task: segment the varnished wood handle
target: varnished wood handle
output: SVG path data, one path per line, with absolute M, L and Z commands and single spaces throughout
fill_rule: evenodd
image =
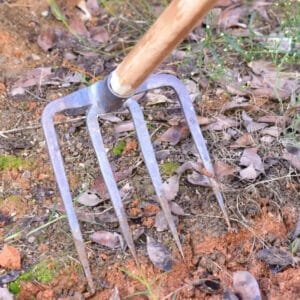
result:
M 123 96 L 127 96 L 133 93 L 136 89 L 162 61 L 184 38 L 199 22 L 200 20 L 217 1 L 215 0 L 173 0 L 143 37 L 139 41 L 122 62 L 112 74 L 110 82 L 111 88 L 116 95 Z

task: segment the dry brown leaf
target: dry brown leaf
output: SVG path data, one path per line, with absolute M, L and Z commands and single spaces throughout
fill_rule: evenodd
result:
M 254 122 L 252 118 L 244 111 L 242 113 L 242 118 L 244 122 L 243 123 L 248 132 L 255 132 L 260 130 L 268 126 L 268 124 L 264 123 L 262 123 Z
M 84 0 L 78 0 L 76 4 L 77 12 L 76 10 L 77 14 L 76 15 L 80 17 L 81 20 L 85 22 L 91 20 L 92 16 L 87 6 L 87 2 Z
M 75 15 L 76 14 L 72 15 L 69 21 L 69 24 L 71 31 L 78 35 L 85 37 L 90 37 L 90 34 L 85 25 L 83 20 L 79 18 L 78 17 L 79 16 Z
M 263 116 L 257 119 L 257 122 L 266 123 L 274 124 L 275 125 L 280 127 L 284 127 L 286 124 L 288 120 L 288 117 L 286 116 L 268 115 L 264 116 Z
M 77 202 L 78 202 L 84 206 L 93 207 L 101 203 L 101 199 L 100 198 L 95 192 L 90 191 L 86 191 L 82 193 L 77 197 Z
M 172 145 L 176 145 L 177 144 L 181 141 L 189 136 L 190 132 L 187 125 L 185 121 L 183 121 L 181 117 L 179 118 L 175 117 L 168 121 L 168 123 L 173 126 L 171 127 L 164 132 L 158 139 L 159 140 L 164 142 L 168 142 Z M 213 123 L 214 121 L 213 119 L 199 116 L 197 118 L 199 126 L 200 125 L 207 125 Z
M 115 232 L 101 231 L 96 231 L 98 232 L 94 232 L 90 237 L 92 241 L 101 245 L 112 249 L 119 248 L 119 247 L 123 248 L 123 239 L 121 235 Z
M 9 269 L 17 270 L 21 269 L 21 256 L 20 251 L 16 248 L 12 246 L 5 244 L 1 252 L 0 253 L 0 266 L 4 268 Z
M 87 8 L 89 11 L 91 15 L 96 16 L 100 14 L 101 10 L 101 9 L 97 0 L 87 0 L 86 3 Z
M 125 132 L 132 131 L 134 130 L 134 126 L 133 121 L 124 121 L 119 123 L 114 126 L 114 132 L 117 133 L 121 133 Z
M 246 16 L 251 14 L 254 10 L 266 20 L 270 20 L 266 8 L 266 7 L 272 4 L 265 1 L 252 1 L 248 3 L 241 3 L 241 1 L 233 1 L 232 5 L 226 7 L 221 13 L 219 17 L 218 24 L 221 29 L 225 29 L 239 27 L 245 28 L 247 26 L 240 21 Z M 225 3 L 229 3 L 226 0 Z
M 233 286 L 235 293 L 239 295 L 241 299 L 254 300 L 260 300 L 262 299 L 260 290 L 258 284 L 256 280 L 251 273 L 250 273 L 246 271 L 238 271 L 233 273 Z
M 257 153 L 257 148 L 249 148 L 244 150 L 240 160 L 240 165 L 249 167 L 248 166 L 252 165 L 255 169 L 256 170 L 260 172 L 264 172 L 264 166 L 262 161 L 260 157 Z
M 192 102 L 193 102 L 200 96 L 200 92 L 199 87 L 196 82 L 192 81 L 194 80 L 187 79 L 183 81 L 185 82 L 184 83 L 186 88 L 187 89 Z
M 109 35 L 108 31 L 103 27 L 101 26 L 96 26 L 98 27 L 93 27 L 90 31 L 91 39 L 99 43 L 100 43 L 104 44 L 108 42 L 110 38 Z
M 201 116 L 197 116 L 197 120 L 199 125 L 203 126 L 204 125 L 208 125 L 214 122 L 215 121 L 211 118 L 209 118 Z
M 286 150 L 283 154 L 283 158 L 289 162 L 293 167 L 300 171 L 300 152 L 298 153 L 291 153 L 287 151 Z
M 281 271 L 287 267 L 295 264 L 295 261 L 291 253 L 285 251 L 281 249 L 279 249 L 275 247 L 269 247 L 271 248 L 266 248 L 262 249 L 257 252 L 256 257 L 260 260 L 264 261 L 267 265 L 268 264 L 272 271 L 277 272 Z
M 223 10 L 220 14 L 218 20 L 218 24 L 219 28 L 224 29 L 226 29 L 231 27 L 235 27 L 244 26 L 240 23 L 240 19 L 247 14 L 248 10 L 248 8 L 244 5 L 235 4 L 228 7 Z
M 282 132 L 282 129 L 276 126 L 271 126 L 266 128 L 261 131 L 261 134 L 268 135 L 273 136 L 271 137 L 279 138 Z
M 223 106 L 221 111 L 224 112 L 231 110 L 237 109 L 241 109 L 241 108 L 245 109 L 249 109 L 253 106 L 250 103 L 245 101 L 245 98 L 241 97 L 238 97 L 238 98 L 230 102 L 228 102 Z
M 31 87 L 37 85 L 41 86 L 42 85 L 47 84 L 48 81 L 50 77 L 53 73 L 51 67 L 40 67 L 28 71 L 22 75 L 20 79 L 16 82 L 14 83 L 13 88 L 20 88 L 20 87 L 24 88 Z
M 170 253 L 166 247 L 162 244 L 158 242 L 151 237 L 147 236 L 147 252 L 149 257 L 151 261 L 154 265 L 155 266 L 161 270 L 168 272 L 172 269 L 172 258 Z
M 188 170 L 194 170 L 208 177 L 213 177 L 213 174 L 206 170 L 202 163 L 203 162 L 187 161 L 179 167 L 176 171 L 176 173 L 180 176 L 185 172 Z
M 160 161 L 167 159 L 170 156 L 171 152 L 171 151 L 167 149 L 162 149 L 164 150 L 160 150 L 155 153 L 156 157 L 157 160 Z
M 250 133 L 246 133 L 241 136 L 231 145 L 229 146 L 232 148 L 244 148 L 250 146 L 254 146 L 255 144 L 254 140 L 251 134 Z
M 212 123 L 204 127 L 208 130 L 221 131 L 231 127 L 236 127 L 238 126 L 238 122 L 230 118 L 223 115 L 219 115 L 219 116 L 215 118 L 215 122 Z
M 167 230 L 169 226 L 167 220 L 163 211 L 160 211 L 156 214 L 155 219 L 155 226 L 157 231 L 160 232 L 165 231 Z M 178 224 L 178 220 L 179 221 L 177 216 L 173 216 L 172 214 L 172 218 L 176 226 Z
M 259 174 L 259 172 L 255 170 L 255 169 L 251 163 L 247 168 L 242 169 L 239 174 L 240 174 L 240 177 L 245 180 L 253 180 L 257 178 Z
M 146 96 L 146 106 L 151 106 L 163 103 L 167 103 L 172 102 L 170 99 L 161 93 L 152 92 L 148 92 Z
M 190 132 L 189 131 L 189 130 L 185 123 L 181 123 L 180 125 L 170 127 L 170 128 L 165 131 L 162 135 L 158 137 L 158 141 L 159 140 L 163 142 L 168 142 L 172 145 L 176 145 L 177 144 L 182 140 L 188 137 Z
M 56 38 L 57 38 L 54 30 L 52 29 L 48 28 L 42 30 L 37 39 L 37 44 L 46 52 L 53 48 L 56 44 Z
M 103 114 L 99 115 L 99 117 L 102 121 L 103 120 L 113 123 L 120 123 L 123 121 L 120 118 L 116 116 L 112 113 L 105 113 L 107 114 Z
M 182 207 L 175 202 L 173 201 L 172 201 L 168 204 L 170 205 L 170 209 L 172 213 L 179 216 L 183 216 L 186 215 Z
M 225 163 L 221 161 L 217 161 L 214 163 L 214 167 L 215 173 L 218 178 L 222 178 L 227 176 L 234 175 L 238 170 L 239 169 L 235 166 L 230 165 Z
M 179 191 L 179 181 L 182 174 L 188 170 L 195 170 L 200 173 L 196 173 L 204 177 L 203 175 L 210 177 L 212 177 L 212 174 L 211 174 L 205 169 L 201 163 L 192 161 L 188 161 L 183 164 L 176 170 L 176 174 L 174 175 L 164 182 L 162 188 L 164 192 L 165 196 L 168 201 L 174 200 L 174 199 L 177 195 Z M 188 177 L 189 178 L 190 174 Z
M 95 192 L 98 193 L 102 200 L 103 199 L 104 200 L 109 198 L 106 185 L 104 181 L 102 174 L 95 179 L 91 189 L 91 192 Z M 114 176 L 117 183 L 118 182 L 127 178 L 132 174 L 132 168 L 127 168 L 129 169 L 118 171 L 119 172 L 114 172 Z
M 206 187 L 210 187 L 211 185 L 209 179 L 205 176 L 199 173 L 194 171 L 195 172 L 193 172 L 187 176 L 187 181 L 192 184 Z
M 286 99 L 290 97 L 292 93 L 295 93 L 300 87 L 299 76 L 296 72 L 292 73 L 285 72 L 281 72 L 270 62 L 260 60 L 258 61 L 253 61 L 248 64 L 254 73 L 251 80 L 250 84 L 252 91 L 253 95 L 259 96 L 268 97 L 276 99 Z
M 173 175 L 173 176 L 164 182 L 163 181 L 162 189 L 164 193 L 166 199 L 169 201 L 173 200 L 177 195 L 179 191 L 179 182 L 180 176 L 176 175 Z
M 137 241 L 145 232 L 145 227 L 138 227 L 132 231 L 132 236 L 134 241 Z

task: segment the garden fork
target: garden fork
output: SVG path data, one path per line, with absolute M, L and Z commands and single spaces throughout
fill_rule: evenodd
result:
M 146 167 L 149 172 L 157 197 L 177 246 L 183 257 L 183 252 L 179 237 L 174 223 L 163 187 L 158 165 L 142 111 L 138 103 L 132 96 L 153 89 L 164 87 L 170 87 L 176 92 L 187 123 L 205 168 L 212 175 L 209 179 L 219 205 L 227 221 L 228 219 L 222 195 L 214 178 L 214 171 L 203 135 L 198 124 L 196 114 L 187 90 L 181 81 L 174 76 L 165 74 L 149 75 L 199 21 L 209 9 L 213 6 L 216 1 L 206 0 L 173 0 L 154 24 L 120 64 L 105 80 L 97 82 L 76 92 L 49 103 L 44 110 L 42 117 L 42 124 L 50 156 L 59 190 L 63 201 L 76 248 L 90 288 L 93 293 L 94 286 L 80 227 L 72 202 L 72 198 L 57 137 L 53 120 L 55 114 L 68 109 L 86 107 L 87 111 L 87 126 L 103 177 L 124 238 L 133 256 L 137 262 L 137 255 L 122 201 L 104 146 L 98 120 L 98 115 L 109 112 L 116 111 L 123 106 L 127 107 L 131 114 Z

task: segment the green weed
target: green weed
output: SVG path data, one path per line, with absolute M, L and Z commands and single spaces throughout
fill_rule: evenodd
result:
M 51 12 L 55 18 L 59 21 L 61 21 L 68 29 L 69 27 L 66 16 L 63 13 L 56 1 L 57 0 L 47 0 L 50 8 Z
M 48 284 L 52 282 L 54 278 L 57 273 L 59 268 L 58 264 L 52 261 L 43 261 L 32 267 L 29 271 L 22 274 L 14 281 L 9 283 L 8 286 L 10 292 L 14 294 L 18 294 L 20 292 L 21 288 L 21 283 L 25 281 L 36 281 L 43 284 Z
M 112 152 L 114 156 L 118 156 L 122 155 L 123 152 L 126 146 L 126 141 L 122 140 L 120 141 L 113 147 Z
M 170 176 L 174 174 L 178 168 L 179 167 L 179 163 L 171 161 L 169 161 L 162 163 L 160 166 L 160 168 L 162 175 L 166 176 Z
M 180 46 L 188 53 L 186 60 L 196 57 L 196 68 L 206 70 L 206 72 L 212 82 L 216 81 L 225 80 L 229 82 L 233 80 L 230 76 L 232 67 L 238 60 L 239 64 L 246 63 L 256 60 L 270 60 L 277 66 L 279 72 L 285 65 L 299 64 L 300 54 L 300 6 L 298 1 L 288 1 L 278 0 L 273 2 L 272 9 L 276 11 L 280 23 L 276 30 L 280 42 L 280 38 L 292 41 L 293 46 L 290 52 L 286 53 L 279 49 L 279 42 L 276 49 L 276 43 L 270 50 L 270 45 L 263 40 L 269 36 L 262 36 L 257 33 L 256 27 L 260 26 L 262 21 L 257 12 L 252 11 L 246 24 L 248 29 L 248 35 L 240 37 L 232 35 L 226 32 L 218 32 L 213 26 L 207 25 L 204 31 L 204 35 L 200 42 L 192 44 L 190 43 Z M 208 24 L 212 24 L 213 15 L 208 15 Z M 187 62 L 183 61 L 183 65 Z
M 159 293 L 157 287 L 154 287 L 155 283 L 157 282 L 158 278 L 156 278 L 152 281 L 149 281 L 145 276 L 141 275 L 136 275 L 129 271 L 124 268 L 119 269 L 129 277 L 138 282 L 143 286 L 145 287 L 145 290 L 143 291 L 137 292 L 124 298 L 125 299 L 129 299 L 136 296 L 141 296 L 143 295 L 147 297 L 151 300 L 158 300 L 159 298 Z
M 57 3 L 56 0 L 47 0 L 48 3 L 50 8 L 51 12 L 55 18 L 59 21 L 63 23 L 63 24 L 71 34 L 75 36 L 79 42 L 84 43 L 84 39 L 77 34 L 69 25 L 67 18 Z
M 28 162 L 19 157 L 11 155 L 1 155 L 0 158 L 0 170 L 15 169 L 20 169 L 18 168 L 24 167 L 28 165 Z
M 296 238 L 290 245 L 290 247 L 289 247 L 292 254 L 295 255 L 296 255 L 296 254 L 300 249 L 300 238 Z

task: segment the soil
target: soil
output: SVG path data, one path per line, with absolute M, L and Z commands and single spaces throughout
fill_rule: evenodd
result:
M 280 272 L 275 272 L 265 263 L 257 259 L 256 253 L 265 247 L 277 247 L 288 251 L 293 231 L 300 211 L 299 197 L 300 181 L 297 173 L 282 156 L 283 146 L 279 139 L 273 142 L 272 147 L 262 144 L 259 150 L 265 162 L 270 162 L 270 167 L 254 181 L 242 181 L 236 175 L 227 177 L 223 181 L 225 199 L 232 227 L 229 231 L 212 192 L 209 188 L 191 185 L 184 174 L 180 182 L 180 191 L 175 200 L 184 210 L 187 215 L 179 217 L 178 231 L 183 245 L 185 258 L 181 258 L 169 231 L 157 232 L 154 227 L 155 216 L 159 209 L 155 201 L 154 191 L 132 132 L 115 135 L 113 123 L 106 121 L 100 121 L 106 149 L 112 149 L 121 138 L 128 142 L 122 156 L 114 156 L 109 150 L 108 155 L 113 168 L 117 172 L 124 172 L 132 167 L 132 174 L 119 182 L 120 188 L 128 183 L 132 186 L 131 193 L 126 205 L 131 230 L 143 228 L 146 232 L 135 242 L 140 264 L 136 265 L 128 249 L 111 250 L 91 242 L 89 236 L 96 230 L 120 231 L 116 222 L 94 223 L 80 222 L 92 271 L 98 290 L 90 299 L 109 299 L 117 286 L 121 299 L 220 299 L 224 291 L 232 288 L 232 273 L 239 270 L 248 270 L 257 279 L 264 299 L 299 299 L 300 289 L 300 268 L 296 265 L 287 267 Z M 47 103 L 82 87 L 84 83 L 71 84 L 67 86 L 40 85 L 28 88 L 25 94 L 13 96 L 11 92 L 16 81 L 24 75 L 26 71 L 40 67 L 60 68 L 68 50 L 61 48 L 45 52 L 36 43 L 41 30 L 52 27 L 63 32 L 67 30 L 51 15 L 44 17 L 42 13 L 49 10 L 46 1 L 30 0 L 18 0 L 11 2 L 0 1 L 0 117 L 1 123 L 0 154 L 20 157 L 26 162 L 17 168 L 0 170 L 0 228 L 1 246 L 11 244 L 22 253 L 22 269 L 26 270 L 40 261 L 47 259 L 58 261 L 61 267 L 59 273 L 51 283 L 23 282 L 17 299 L 83 299 L 87 294 L 87 285 L 80 266 L 66 219 L 61 219 L 29 236 L 27 233 L 60 216 L 63 211 L 61 200 L 52 171 L 40 122 L 41 113 Z M 70 185 L 74 198 L 92 186 L 100 173 L 83 119 L 76 118 L 73 112 L 58 115 L 56 121 L 61 123 L 57 127 Z M 181 164 L 195 158 L 190 149 L 192 140 L 189 136 L 174 147 L 160 142 L 155 138 L 168 126 L 168 121 L 175 115 L 180 116 L 178 105 L 174 102 L 169 105 L 145 107 L 144 111 L 153 135 L 156 151 L 170 149 L 168 160 Z M 238 164 L 242 150 L 231 149 L 222 132 L 205 131 L 209 151 L 214 160 L 221 160 L 231 164 Z M 146 254 L 146 234 L 152 236 L 163 243 L 172 253 L 174 264 L 170 272 L 163 272 L 154 267 Z M 213 117 L 220 107 L 231 101 L 227 94 L 217 92 L 213 85 L 203 90 L 201 103 L 194 103 L 200 116 Z M 77 67 L 87 74 L 93 73 L 93 65 L 103 65 L 96 77 L 101 78 L 107 75 L 122 57 L 114 57 L 88 56 L 87 50 Z M 255 105 L 257 116 L 279 113 L 279 104 L 264 98 L 250 98 L 251 104 Z M 214 291 L 195 283 L 203 279 L 219 281 L 221 286 Z M 103 201 L 102 205 L 88 212 L 96 213 L 110 207 L 110 201 Z M 126 110 L 114 115 L 125 121 L 131 118 Z M 150 286 L 150 293 L 146 288 L 135 276 L 146 279 Z M 161 71 L 173 68 L 172 60 L 161 66 Z M 168 98 L 175 98 L 171 91 L 165 91 Z M 62 68 L 62 72 L 67 73 L 75 69 Z M 6 239 L 19 231 L 17 238 Z M 259 144 L 259 136 L 254 135 L 255 141 Z M 189 74 L 177 74 L 186 79 Z M 232 113 L 236 118 L 240 118 L 239 113 Z M 116 30 L 115 35 L 123 35 Z M 81 205 L 75 204 L 79 210 Z

